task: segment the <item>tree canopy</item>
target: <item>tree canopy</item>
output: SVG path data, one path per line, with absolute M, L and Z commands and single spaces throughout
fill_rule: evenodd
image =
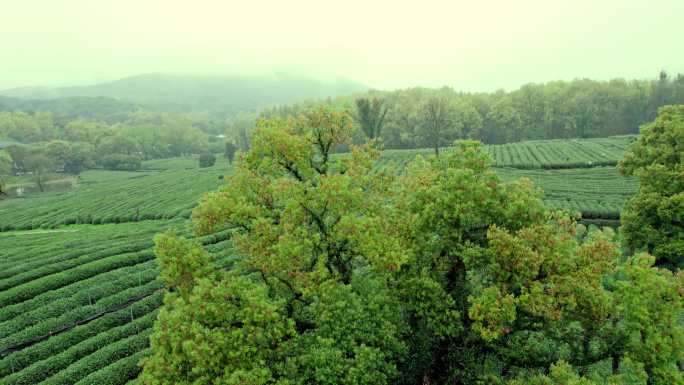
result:
M 4 190 L 4 180 L 5 176 L 10 175 L 12 170 L 13 162 L 11 157 L 9 153 L 0 149 L 0 199 L 7 194 Z
M 320 108 L 296 118 L 260 120 L 249 150 L 236 160 L 236 168 L 223 188 L 204 197 L 192 215 L 198 235 L 231 228 L 237 257 L 227 269 L 197 244 L 169 233 L 156 237 L 156 253 L 167 292 L 151 340 L 153 354 L 143 362 L 142 382 L 146 384 L 574 384 L 676 384 L 684 382 L 679 368 L 684 362 L 684 333 L 676 318 L 682 309 L 684 275 L 653 267 L 655 258 L 645 253 L 623 258 L 611 230 L 586 230 L 565 213 L 549 212 L 539 201 L 537 191 L 528 179 L 504 184 L 490 168 L 481 143 L 457 141 L 455 149 L 438 158 L 418 159 L 403 172 L 374 166 L 379 154 L 377 141 L 353 146 L 353 123 L 348 113 Z M 350 145 L 349 154 L 332 155 L 334 148 Z
M 615 79 L 607 81 L 580 79 L 569 81 L 556 81 L 540 84 L 527 84 L 515 90 L 469 93 L 446 87 L 435 89 L 417 87 L 390 91 L 370 91 L 366 93 L 332 99 L 329 104 L 337 108 L 356 109 L 355 101 L 375 98 L 382 99 L 387 110 L 380 135 L 386 149 L 430 147 L 433 131 L 424 129 L 428 123 L 423 107 L 436 98 L 446 99 L 453 126 L 457 128 L 453 135 L 442 138 L 447 145 L 454 139 L 474 139 L 489 144 L 507 143 L 525 140 L 600 137 L 638 133 L 639 126 L 654 119 L 660 107 L 670 104 L 684 104 L 684 74 L 670 76 L 663 72 L 652 80 L 635 80 Z M 278 106 L 259 112 L 263 117 L 284 116 L 294 116 L 310 108 L 311 104 L 304 103 L 297 105 Z
M 377 97 L 371 98 L 360 97 L 355 100 L 356 106 L 356 118 L 362 130 L 369 139 L 374 139 L 380 137 L 388 109 L 385 104 L 385 100 Z
M 620 164 L 620 169 L 623 174 L 636 176 L 640 184 L 638 193 L 630 200 L 622 214 L 622 232 L 628 246 L 638 250 L 646 250 L 656 256 L 662 264 L 684 268 L 684 105 L 662 107 L 656 120 L 642 127 L 640 136 L 631 147 Z

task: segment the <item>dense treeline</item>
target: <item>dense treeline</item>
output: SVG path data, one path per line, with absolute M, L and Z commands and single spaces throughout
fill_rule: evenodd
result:
M 111 98 L 101 97 L 70 97 L 51 99 L 23 99 L 0 96 L 0 111 L 24 111 L 32 114 L 39 111 L 50 112 L 53 114 L 54 120 L 57 124 L 65 124 L 69 121 L 79 118 L 89 119 L 101 121 L 109 123 L 114 123 L 126 121 L 131 113 L 141 109 L 140 106 L 130 102 Z
M 381 136 L 386 148 L 440 147 L 460 138 L 476 139 L 489 144 L 503 143 L 534 139 L 600 137 L 636 133 L 640 125 L 654 119 L 660 106 L 684 103 L 684 74 L 673 77 L 662 71 L 656 80 L 622 80 L 598 81 L 586 79 L 525 85 L 509 93 L 502 90 L 490 93 L 467 93 L 448 88 L 437 89 L 413 88 L 388 92 L 377 91 L 329 100 L 327 104 L 356 111 L 359 127 L 373 127 L 373 136 Z M 262 112 L 261 117 L 292 116 L 309 109 L 310 104 L 275 107 Z M 371 123 L 379 120 L 370 118 L 382 116 L 382 127 L 368 126 L 364 121 L 364 117 Z M 373 104 L 374 99 L 383 101 L 383 105 Z M 359 99 L 371 101 L 359 104 Z
M 6 141 L 2 145 L 5 160 L 9 154 L 12 161 L 12 170 L 14 174 L 31 173 L 41 189 L 40 175 L 56 171 L 77 174 L 86 169 L 99 166 L 108 169 L 118 169 L 133 170 L 138 169 L 142 160 L 171 157 L 204 152 L 223 152 L 225 147 L 224 141 L 208 132 L 217 131 L 215 123 L 191 116 L 137 110 L 128 115 L 124 121 L 111 124 L 101 121 L 78 118 L 60 122 L 52 112 L 42 111 L 31 113 L 19 111 L 8 111 L 0 112 L 0 141 Z
M 628 247 L 646 250 L 658 258 L 661 265 L 671 267 L 684 268 L 684 105 L 663 107 L 655 121 L 643 126 L 638 140 L 632 145 L 618 167 L 623 174 L 636 176 L 640 184 L 639 191 L 626 205 L 623 217 L 622 234 Z

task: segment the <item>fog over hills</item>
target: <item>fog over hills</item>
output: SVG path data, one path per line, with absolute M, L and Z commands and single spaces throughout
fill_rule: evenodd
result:
M 291 103 L 308 99 L 315 99 L 363 91 L 369 87 L 352 80 L 341 78 L 330 80 L 322 80 L 311 77 L 293 74 L 275 73 L 268 75 L 227 76 L 211 75 L 184 75 L 155 73 L 133 76 L 110 82 L 86 86 L 68 87 L 21 87 L 0 91 L 1 96 L 26 99 L 50 99 L 84 97 L 106 97 L 134 103 L 150 108 L 167 111 L 186 112 L 208 112 L 215 115 L 226 115 L 241 111 L 252 111 L 268 105 L 286 103 Z

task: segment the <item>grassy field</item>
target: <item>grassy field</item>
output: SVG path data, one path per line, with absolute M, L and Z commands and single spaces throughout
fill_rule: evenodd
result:
M 191 237 L 186 218 L 203 193 L 217 188 L 222 182 L 218 176 L 231 173 L 221 156 L 214 167 L 199 170 L 196 156 L 143 162 L 144 171 L 128 172 L 94 170 L 83 173 L 74 187 L 66 192 L 38 194 L 0 202 L 0 384 L 125 384 L 138 374 L 137 362 L 149 352 L 148 337 L 162 299 L 161 286 L 152 248 L 154 234 L 171 229 Z M 527 177 L 544 190 L 544 200 L 551 206 L 579 211 L 587 218 L 617 218 L 624 202 L 637 190 L 635 180 L 618 176 L 614 167 L 595 167 L 603 162 L 615 162 L 630 137 L 618 137 L 574 142 L 542 141 L 487 147 L 495 160 L 496 170 L 504 181 Z M 233 257 L 229 231 L 198 239 L 223 264 L 229 264 Z M 385 152 L 380 163 L 395 162 L 402 166 L 417 154 L 430 155 L 432 150 L 395 150 Z M 539 166 L 528 159 L 533 153 L 540 162 Z M 578 162 L 584 162 L 581 168 L 566 168 Z M 604 151 L 600 156 L 590 151 Z

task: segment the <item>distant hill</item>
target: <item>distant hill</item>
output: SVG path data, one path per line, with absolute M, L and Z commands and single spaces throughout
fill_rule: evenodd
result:
M 0 95 L 17 98 L 30 99 L 51 99 L 81 97 L 99 97 L 110 98 L 134 103 L 157 110 L 180 112 L 206 112 L 218 116 L 227 116 L 239 111 L 253 111 L 269 105 L 294 103 L 308 99 L 316 99 L 363 91 L 369 88 L 360 83 L 344 79 L 329 81 L 323 81 L 304 76 L 287 74 L 274 74 L 266 76 L 204 76 L 153 74 L 146 74 L 124 78 L 116 81 L 87 86 L 54 88 L 36 87 L 17 88 L 0 91 Z
M 130 113 L 140 108 L 139 106 L 132 102 L 103 97 L 65 97 L 50 99 L 24 99 L 13 97 L 8 97 L 0 96 L 0 111 L 13 111 L 18 110 L 27 112 L 44 111 L 49 111 L 53 113 L 57 122 L 62 122 L 71 120 L 79 117 L 98 120 L 110 123 L 118 122 L 126 120 Z

